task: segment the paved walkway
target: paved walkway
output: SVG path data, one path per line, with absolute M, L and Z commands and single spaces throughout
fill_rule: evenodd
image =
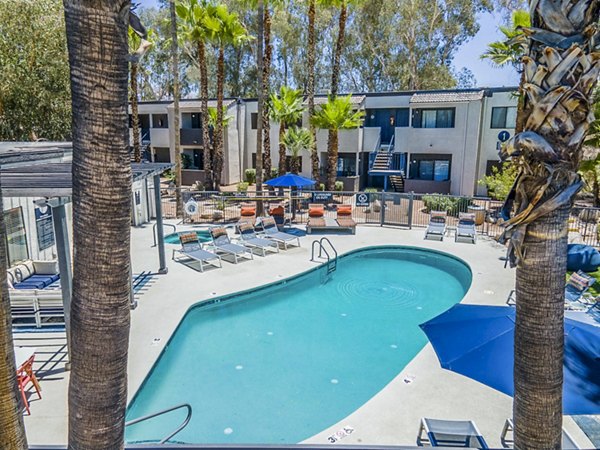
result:
M 499 437 L 505 419 L 511 415 L 511 398 L 464 377 L 441 369 L 429 343 L 396 378 L 362 407 L 339 423 L 306 441 L 310 443 L 327 443 L 327 436 L 348 424 L 357 431 L 343 440 L 343 444 L 378 444 L 415 445 L 420 417 L 456 419 L 474 419 L 490 445 L 500 447 Z M 316 235 L 301 237 L 302 246 L 237 264 L 224 262 L 223 269 L 211 270 L 201 273 L 188 266 L 170 260 L 173 245 L 167 245 L 169 274 L 155 276 L 138 295 L 139 305 L 132 313 L 129 359 L 129 400 L 134 395 L 166 343 L 190 306 L 200 301 L 277 281 L 312 268 L 315 264 L 310 261 L 310 244 Z M 504 247 L 482 236 L 476 244 L 455 243 L 451 237 L 442 242 L 423 240 L 424 229 L 409 230 L 387 227 L 359 226 L 355 235 L 327 235 L 340 253 L 371 245 L 404 245 L 430 248 L 454 254 L 468 263 L 473 271 L 473 284 L 462 302 L 501 305 L 514 285 L 514 270 L 503 268 Z M 16 336 L 16 345 L 30 345 L 43 350 L 37 359 L 44 399 L 31 402 L 32 415 L 25 418 L 29 444 L 65 444 L 67 434 L 67 412 L 68 372 L 64 371 L 64 335 L 59 333 L 21 333 Z M 132 260 L 134 272 L 158 270 L 157 248 L 152 248 L 152 224 L 132 230 Z M 567 418 L 564 425 L 583 448 L 592 446 L 571 418 Z

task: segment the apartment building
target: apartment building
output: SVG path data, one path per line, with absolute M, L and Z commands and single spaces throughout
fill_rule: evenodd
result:
M 345 190 L 356 190 L 371 186 L 392 190 L 421 193 L 447 193 L 457 195 L 485 195 L 486 189 L 477 182 L 498 163 L 498 150 L 500 143 L 514 134 L 516 111 L 515 87 L 499 88 L 352 94 L 351 98 L 354 109 L 366 111 L 363 127 L 339 132 L 338 178 L 344 182 Z M 233 184 L 243 180 L 245 169 L 255 167 L 257 140 L 257 104 L 255 99 L 227 99 L 225 103 L 229 120 L 225 133 L 225 165 L 222 177 L 222 184 Z M 172 102 L 142 102 L 139 107 L 142 140 L 148 159 L 158 162 L 173 162 L 175 157 L 173 120 L 174 115 Z M 183 185 L 204 180 L 200 115 L 200 102 L 196 100 L 181 100 L 180 139 L 183 157 Z M 323 174 L 327 163 L 327 130 L 317 130 L 317 146 Z M 271 153 L 273 168 L 278 166 L 278 123 L 271 123 Z M 310 154 L 301 155 L 301 175 L 310 176 Z M 326 101 L 326 96 L 317 96 L 315 100 L 317 107 Z M 305 113 L 301 123 L 308 128 L 309 114 Z M 217 102 L 211 101 L 209 106 L 215 106 Z

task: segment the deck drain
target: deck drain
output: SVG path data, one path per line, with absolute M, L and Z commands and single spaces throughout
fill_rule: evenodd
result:
M 213 296 L 218 294 L 215 292 L 211 292 L 211 296 L 212 294 Z

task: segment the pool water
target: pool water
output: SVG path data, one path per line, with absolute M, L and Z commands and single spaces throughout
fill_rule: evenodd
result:
M 209 230 L 197 230 L 196 233 L 200 242 L 208 242 L 212 241 Z M 170 244 L 179 244 L 179 233 L 172 233 L 164 237 L 164 242 Z
M 193 307 L 186 315 L 166 348 L 128 408 L 128 420 L 186 402 L 192 404 L 193 414 L 190 424 L 172 440 L 189 443 L 297 443 L 338 422 L 361 406 L 396 377 L 428 341 L 417 325 L 434 317 L 462 299 L 471 284 L 471 272 L 463 262 L 444 254 L 411 248 L 386 247 L 360 250 L 339 259 L 337 270 L 328 282 L 324 267 L 275 285 L 225 298 L 220 302 Z M 127 428 L 126 440 L 131 443 L 158 440 L 168 435 L 183 420 L 184 412 L 177 412 Z

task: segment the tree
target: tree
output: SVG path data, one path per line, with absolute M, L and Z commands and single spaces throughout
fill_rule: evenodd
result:
M 183 22 L 184 37 L 196 47 L 196 62 L 200 74 L 199 81 L 199 87 L 201 106 L 200 110 L 203 148 L 203 167 L 206 177 L 205 181 L 209 189 L 214 189 L 214 175 L 212 171 L 212 154 L 211 141 L 209 132 L 208 83 L 208 67 L 206 55 L 206 44 L 209 32 L 205 23 L 208 19 L 208 8 L 205 0 L 200 3 L 197 0 L 184 0 L 177 4 L 177 13 Z
M 279 161 L 278 172 L 280 176 L 286 173 L 286 146 L 283 141 L 285 134 L 286 126 L 295 124 L 302 119 L 302 115 L 304 111 L 302 94 L 300 90 L 292 89 L 283 85 L 280 90 L 279 95 L 271 94 L 270 101 L 270 115 L 271 119 L 279 123 Z
M 524 119 L 525 115 L 521 113 L 524 105 L 524 93 L 522 90 L 525 80 L 525 75 L 522 66 L 522 58 L 527 52 L 527 47 L 528 43 L 522 29 L 531 26 L 531 20 L 529 12 L 524 10 L 515 10 L 510 18 L 512 22 L 510 27 L 502 26 L 499 28 L 506 40 L 489 43 L 487 52 L 480 56 L 483 59 L 489 59 L 495 66 L 502 67 L 511 65 L 521 74 L 521 78 L 520 82 L 521 86 L 518 97 L 517 110 L 517 119 L 515 129 L 516 133 L 522 132 L 524 125 Z
M 181 189 L 182 183 L 182 172 L 180 138 L 180 108 L 179 103 L 180 99 L 179 80 L 179 52 L 176 7 L 175 0 L 169 0 L 170 43 L 171 63 L 171 73 L 173 92 L 174 120 L 173 119 L 175 158 L 175 181 L 176 189 L 175 193 L 176 207 L 176 218 L 183 218 L 183 201 Z
M 316 0 L 308 0 L 308 12 L 307 53 L 308 78 L 307 83 L 307 93 L 308 109 L 309 119 L 315 115 L 315 105 L 314 101 L 315 87 L 315 28 Z M 313 137 L 311 145 L 311 166 L 312 176 L 314 180 L 318 181 L 320 177 L 319 168 L 319 158 L 316 140 L 316 129 L 311 119 L 309 128 Z
M 217 109 L 213 107 L 209 107 L 208 113 L 209 115 L 209 121 L 208 119 L 209 126 L 215 129 L 217 125 L 218 116 Z M 233 116 L 227 115 L 227 107 L 224 106 L 222 116 L 222 128 L 226 128 L 233 119 Z
M 24 1 L 19 0 L 3 0 L 0 4 L 0 83 L 0 140 L 30 141 L 40 138 L 52 140 L 70 140 L 70 113 L 69 70 L 64 29 L 64 19 L 61 1 L 55 0 Z
M 338 134 L 339 130 L 356 128 L 361 125 L 364 115 L 364 111 L 355 111 L 353 108 L 350 95 L 342 97 L 329 97 L 327 103 L 323 104 L 311 119 L 312 122 L 315 127 L 329 130 L 331 145 L 328 151 L 327 186 L 327 190 L 334 190 L 337 172 L 338 148 Z
M 283 144 L 287 150 L 289 150 L 291 157 L 291 173 L 298 174 L 301 170 L 299 157 L 302 151 L 310 151 L 313 138 L 312 133 L 308 129 L 297 127 L 291 127 L 285 131 L 283 138 Z
M 264 25 L 263 21 L 264 15 L 264 5 L 263 0 L 257 0 L 257 17 L 258 25 L 257 42 L 256 57 L 257 73 L 260 74 L 263 72 L 264 59 Z M 263 127 L 262 120 L 257 120 L 257 128 L 256 167 L 256 196 L 262 196 L 263 169 L 262 138 Z M 263 84 L 261 78 L 257 76 L 257 90 L 258 94 L 257 99 L 257 115 L 259 119 L 262 117 L 264 106 Z M 257 202 L 257 214 L 263 214 L 263 202 Z
M 477 182 L 486 186 L 489 196 L 497 200 L 506 200 L 510 191 L 513 186 L 518 173 L 518 168 L 509 161 L 503 163 L 501 168 L 492 167 L 492 175 L 485 175 L 483 179 Z
M 72 98 L 73 170 L 73 241 L 74 249 L 71 315 L 71 370 L 69 388 L 69 449 L 122 449 L 124 445 L 124 422 L 127 397 L 127 360 L 130 318 L 131 273 L 130 268 L 130 232 L 132 175 L 128 152 L 128 22 L 143 34 L 140 24 L 131 17 L 128 3 L 125 10 L 121 1 L 85 2 L 78 0 L 65 0 L 64 5 Z
M 524 131 L 511 138 L 502 150 L 503 156 L 517 158 L 521 171 L 504 207 L 514 213 L 499 241 L 509 243 L 509 259 L 516 267 L 516 300 L 514 394 L 515 449 L 559 449 L 561 445 L 563 361 L 564 345 L 564 293 L 566 264 L 568 220 L 573 198 L 583 184 L 577 172 L 581 157 L 581 149 L 592 118 L 589 100 L 600 72 L 600 61 L 593 52 L 600 4 L 597 0 L 581 0 L 570 3 L 532 2 L 531 27 L 522 28 L 528 40 L 528 54 L 523 58 L 524 78 L 522 88 L 526 94 L 523 107 Z
M 251 40 L 250 36 L 236 13 L 230 13 L 228 9 L 225 5 L 219 5 L 215 6 L 209 5 L 207 8 L 207 14 L 204 21 L 208 34 L 210 40 L 215 43 L 218 50 L 217 75 L 217 111 L 216 126 L 214 132 L 214 157 L 215 189 L 220 189 L 220 180 L 223 167 L 224 156 L 223 139 L 223 125 L 224 71 L 224 54 L 226 46 L 230 46 L 237 47 Z
M 140 134 L 138 110 L 138 75 L 139 61 L 145 53 L 152 46 L 152 42 L 149 40 L 150 34 L 148 30 L 148 39 L 143 39 L 131 26 L 128 31 L 129 48 L 131 52 L 136 54 L 136 58 L 130 62 L 130 95 L 131 115 L 133 142 L 134 158 L 135 162 L 141 162 L 141 151 Z

